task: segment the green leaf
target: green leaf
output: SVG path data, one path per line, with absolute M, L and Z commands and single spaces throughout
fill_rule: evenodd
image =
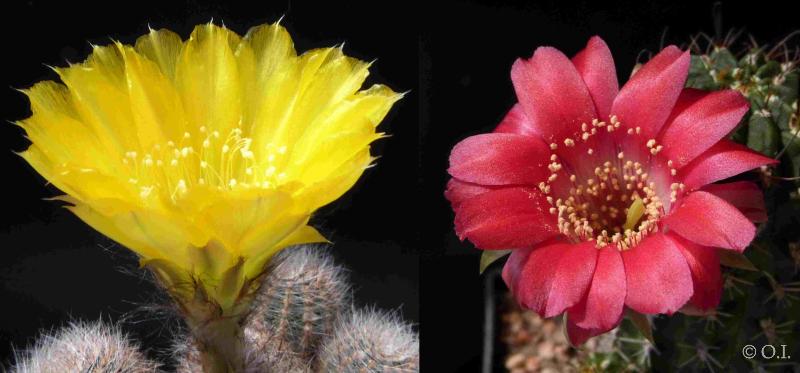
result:
M 728 267 L 746 270 L 751 271 L 758 271 L 754 264 L 743 254 L 736 252 L 732 250 L 724 249 L 718 249 L 717 252 L 720 260 L 720 264 Z
M 493 263 L 499 259 L 511 253 L 512 250 L 483 250 L 480 260 L 480 264 L 479 273 L 481 274 Z
M 650 320 L 646 315 L 636 312 L 632 310 L 628 309 L 627 315 L 633 324 L 648 341 L 655 347 L 655 343 L 652 330 L 652 324 Z

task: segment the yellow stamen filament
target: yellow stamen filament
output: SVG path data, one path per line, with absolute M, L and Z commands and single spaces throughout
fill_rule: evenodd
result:
M 164 145 L 154 145 L 150 152 L 141 156 L 135 151 L 127 151 L 122 161 L 131 175 L 129 182 L 139 186 L 141 199 L 154 197 L 153 191 L 160 189 L 168 190 L 173 201 L 186 194 L 193 185 L 207 185 L 222 190 L 237 188 L 275 188 L 287 175 L 278 170 L 283 167 L 287 150 L 285 145 L 268 144 L 262 151 L 267 151 L 267 158 L 257 158 L 251 147 L 252 139 L 244 136 L 241 128 L 233 128 L 222 143 L 220 134 L 216 130 L 209 134 L 202 126 L 199 133 L 205 135 L 200 142 L 199 152 L 194 149 L 191 133 L 185 132 L 179 142 L 169 141 Z M 165 163 L 171 166 L 171 170 L 164 170 Z

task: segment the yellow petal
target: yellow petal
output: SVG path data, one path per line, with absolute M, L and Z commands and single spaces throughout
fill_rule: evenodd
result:
M 302 133 L 308 124 L 296 120 L 296 111 L 302 111 L 308 108 L 314 110 L 317 102 L 304 99 L 305 91 L 314 79 L 320 67 L 334 48 L 316 49 L 305 53 L 295 61 L 286 64 L 284 68 L 277 72 L 274 80 L 270 80 L 262 102 L 262 108 L 259 115 L 252 119 L 250 134 L 255 149 L 265 148 L 270 144 L 277 146 L 290 146 L 293 134 Z
M 363 150 L 344 163 L 330 172 L 325 178 L 311 182 L 296 192 L 295 197 L 298 202 L 309 209 L 316 209 L 329 203 L 339 198 L 353 186 L 373 160 L 368 148 Z
M 182 98 L 188 122 L 195 128 L 203 126 L 217 131 L 223 136 L 227 136 L 232 129 L 239 125 L 241 114 L 241 94 L 240 81 L 234 49 L 240 43 L 240 37 L 231 31 L 211 24 L 196 26 L 190 38 L 185 44 L 178 62 L 176 73 L 176 84 Z
M 375 86 L 370 89 L 359 93 L 353 98 L 339 104 L 336 109 L 323 116 L 312 127 L 298 142 L 292 155 L 291 165 L 301 165 L 292 169 L 298 179 L 309 184 L 319 182 L 335 171 L 337 167 L 347 162 L 356 154 L 368 148 L 368 144 L 382 135 L 375 132 L 375 127 L 383 118 L 394 103 L 402 97 L 384 86 Z
M 181 100 L 171 81 L 164 75 L 156 64 L 148 59 L 143 57 L 130 47 L 118 45 L 122 52 L 126 67 L 126 75 L 129 97 L 129 104 L 132 112 L 140 147 L 145 152 L 151 151 L 156 145 L 161 146 L 171 140 L 181 139 L 186 131 L 186 120 Z
M 265 219 L 259 222 L 255 222 L 241 239 L 239 243 L 240 251 L 243 256 L 250 257 L 257 256 L 263 251 L 277 250 L 276 248 L 279 243 L 298 229 L 307 223 L 309 215 L 301 213 L 292 213 L 292 211 L 282 211 L 276 213 L 274 217 L 270 219 Z
M 36 144 L 32 144 L 27 150 L 19 154 L 24 159 L 40 174 L 49 182 L 56 186 L 57 188 L 65 193 L 71 194 L 75 194 L 77 193 L 65 184 L 57 177 L 53 168 L 53 162 L 47 157 L 46 153 L 39 148 Z
M 274 120 L 276 111 L 283 112 L 286 105 L 280 102 L 289 103 L 293 95 L 280 95 L 282 89 L 296 86 L 297 66 L 297 57 L 291 37 L 282 26 L 275 24 L 257 26 L 250 29 L 238 47 L 236 52 L 240 68 L 240 75 L 252 77 L 251 79 L 243 79 L 243 95 L 245 102 L 243 109 L 243 119 L 248 133 L 255 133 L 253 126 L 259 123 L 278 123 Z
M 292 39 L 286 29 L 278 24 L 270 25 L 266 24 L 253 27 L 249 30 L 245 36 L 244 41 L 251 46 L 258 62 L 257 76 L 256 80 L 262 82 L 266 82 L 276 74 L 285 64 L 290 63 L 297 56 Z
M 53 82 L 40 82 L 24 92 L 28 95 L 34 115 L 18 123 L 27 133 L 32 142 L 39 145 L 53 162 L 57 164 L 66 163 L 81 165 L 92 165 L 96 168 L 106 169 L 113 168 L 117 162 L 108 159 L 107 154 L 111 149 L 105 147 L 99 137 L 94 133 L 92 128 L 81 122 L 66 86 Z
M 244 254 L 241 249 L 240 242 L 249 232 L 256 227 L 277 225 L 283 216 L 293 213 L 293 202 L 290 195 L 282 191 L 271 189 L 264 190 L 254 189 L 241 190 L 227 198 L 220 199 L 209 205 L 197 217 L 199 223 L 206 228 L 209 233 L 220 241 L 229 252 L 236 256 Z
M 294 112 L 294 122 L 308 124 L 331 105 L 336 104 L 358 91 L 368 74 L 368 68 L 370 64 L 344 55 L 340 48 L 328 48 L 323 63 L 316 69 L 304 71 L 305 74 L 314 74 L 308 77 L 308 80 L 303 82 L 302 100 L 307 103 L 314 103 L 309 107 Z
M 274 254 L 285 248 L 297 245 L 311 243 L 323 243 L 330 242 L 314 228 L 307 225 L 302 225 L 279 243 L 268 250 L 264 250 L 249 259 L 245 264 L 245 273 L 248 279 L 256 278 L 263 273 L 265 266 Z
M 106 174 L 90 169 L 79 169 L 78 168 L 58 168 L 58 176 L 56 177 L 60 183 L 72 191 L 70 195 L 84 203 L 89 203 L 99 201 L 107 201 L 100 210 L 105 214 L 111 214 L 130 210 L 136 206 L 136 190 L 131 184 L 127 182 Z M 99 209 L 100 204 L 96 204 L 95 209 Z
M 135 44 L 136 51 L 147 58 L 156 63 L 162 73 L 170 80 L 174 80 L 177 61 L 181 53 L 183 46 L 183 42 L 180 36 L 171 31 L 163 29 L 155 31 L 151 29 L 149 33 L 138 38 Z
M 188 225 L 178 217 L 158 213 L 153 211 L 141 210 L 122 212 L 112 215 L 104 215 L 86 204 L 77 204 L 68 208 L 86 223 L 105 235 L 122 244 L 146 259 L 159 258 L 169 259 L 179 267 L 188 270 L 192 269 L 193 260 L 189 252 L 197 247 L 203 247 L 209 241 L 207 236 Z
M 63 69 L 56 69 L 61 78 L 69 89 L 74 107 L 81 121 L 93 130 L 110 151 L 108 155 L 120 159 L 126 150 L 133 150 L 139 147 L 133 117 L 129 103 L 127 85 L 125 75 L 125 64 L 121 54 L 116 46 L 104 47 L 95 46 L 92 54 L 86 62 Z
M 151 244 L 148 243 L 149 240 L 141 240 L 128 233 L 126 227 L 120 227 L 114 218 L 110 218 L 97 212 L 87 205 L 83 204 L 78 204 L 74 206 L 65 206 L 87 224 L 99 232 L 135 252 L 143 258 L 150 259 L 161 258 L 160 251 Z

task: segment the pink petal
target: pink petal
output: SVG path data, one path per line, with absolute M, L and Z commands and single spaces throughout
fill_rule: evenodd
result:
M 534 291 L 542 292 L 542 308 L 546 303 L 546 299 L 549 295 L 553 278 L 556 271 L 556 264 L 566 252 L 559 243 L 548 242 L 537 247 L 512 251 L 504 267 L 503 278 L 507 285 L 521 305 L 528 307 L 526 300 L 522 300 L 522 294 L 529 294 Z M 542 263 L 552 264 L 544 267 Z M 538 262 L 538 268 L 534 268 Z
M 755 235 L 755 226 L 742 213 L 729 203 L 709 193 L 702 191 L 696 191 L 678 200 L 677 204 L 667 216 L 662 219 L 662 223 L 670 229 L 683 237 L 701 245 L 731 249 L 741 252 L 749 245 Z
M 527 248 L 554 236 L 559 234 L 556 217 L 549 213 L 550 206 L 540 192 L 534 188 L 511 187 L 489 191 L 461 202 L 455 209 L 455 229 L 460 239 L 468 239 L 477 247 L 481 249 L 510 249 Z
M 627 290 L 625 304 L 635 311 L 646 314 L 673 313 L 681 308 L 692 296 L 692 283 L 690 270 L 684 258 L 672 240 L 667 239 L 664 234 L 656 233 L 647 237 L 636 246 L 628 250 L 622 251 L 622 257 L 625 267 Z
M 519 301 L 523 306 L 536 312 L 543 317 L 550 317 L 560 314 L 566 309 L 578 303 L 584 295 L 592 278 L 597 256 L 597 251 L 593 242 L 584 242 L 576 244 L 557 242 L 541 245 L 536 248 L 523 252 L 514 251 L 506 264 L 503 275 L 504 279 Z
M 611 114 L 616 116 L 625 128 L 640 127 L 642 139 L 654 139 L 670 114 L 684 85 L 688 72 L 690 60 L 689 52 L 681 52 L 676 46 L 668 46 L 636 72 L 630 80 L 624 85 L 615 99 L 612 106 Z
M 500 133 L 509 133 L 529 136 L 540 137 L 536 126 L 529 120 L 520 104 L 516 103 L 509 111 L 493 132 Z
M 536 248 L 527 248 L 523 249 L 517 249 L 512 251 L 504 265 L 502 275 L 504 281 L 512 294 L 516 297 L 518 293 L 518 288 L 521 283 L 522 273 L 526 263 L 527 263 L 530 256 Z
M 738 209 L 749 219 L 754 222 L 766 222 L 768 218 L 762 190 L 754 183 L 745 181 L 741 181 L 724 184 L 710 184 L 703 187 L 700 190 L 708 192 L 726 201 Z
M 666 124 L 662 132 L 660 142 L 664 146 L 663 153 L 666 158 L 672 160 L 676 168 L 682 167 L 726 136 L 735 128 L 749 108 L 749 103 L 738 91 L 728 90 L 709 92 L 689 105 L 670 122 Z
M 445 192 L 445 196 L 451 204 L 453 209 L 455 209 L 464 201 L 488 191 L 498 189 L 498 187 L 485 186 L 461 181 L 457 179 L 450 179 L 447 184 L 447 188 Z
M 586 48 L 573 57 L 572 61 L 585 83 L 588 89 L 595 106 L 596 112 L 600 120 L 605 120 L 608 118 L 613 102 L 619 90 L 619 84 L 617 78 L 614 61 L 611 53 L 605 42 L 599 36 L 593 36 L 588 42 Z
M 664 123 L 670 123 L 679 115 L 685 110 L 694 104 L 700 99 L 704 97 L 709 91 L 691 88 L 684 88 L 681 92 L 668 118 Z
M 547 143 L 559 143 L 568 137 L 575 139 L 582 123 L 589 123 L 596 116 L 593 102 L 585 83 L 571 61 L 562 52 L 550 47 L 539 47 L 529 60 L 518 59 L 512 66 L 511 76 L 519 102 L 530 121 L 537 126 L 537 131 Z
M 703 311 L 716 308 L 719 303 L 723 286 L 720 267 L 720 262 L 715 248 L 701 246 L 675 235 L 669 235 L 684 256 L 691 272 L 694 291 L 692 297 L 689 301 L 692 305 Z
M 686 187 L 692 190 L 714 182 L 731 177 L 760 166 L 777 163 L 775 159 L 769 158 L 746 147 L 727 140 L 722 140 L 679 170 L 679 176 Z
M 592 337 L 608 332 L 618 326 L 621 320 L 621 316 L 615 325 L 607 329 L 602 329 L 582 328 L 572 321 L 571 316 L 571 311 L 569 311 L 567 321 L 567 336 L 573 346 L 578 346 L 582 344 Z
M 618 324 L 622 314 L 626 292 L 626 280 L 624 266 L 620 253 L 616 247 L 611 245 L 597 251 L 598 255 L 593 278 L 586 295 L 581 302 L 569 309 L 569 320 L 584 329 L 595 329 L 605 331 L 610 330 Z
M 453 149 L 450 156 L 450 167 L 448 171 L 452 176 L 466 182 L 488 185 L 535 185 L 544 180 L 551 174 L 546 165 L 549 163 L 550 149 L 541 140 L 527 136 L 504 133 L 491 133 L 473 136 L 466 139 L 457 144 Z

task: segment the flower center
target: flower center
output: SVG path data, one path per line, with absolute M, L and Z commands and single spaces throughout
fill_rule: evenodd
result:
M 186 132 L 178 142 L 169 141 L 165 144 L 156 144 L 146 153 L 140 154 L 135 151 L 126 152 L 122 162 L 130 176 L 129 183 L 139 186 L 141 199 L 146 199 L 156 192 L 166 191 L 173 202 L 188 191 L 193 185 L 205 185 L 221 190 L 230 190 L 236 188 L 272 188 L 286 180 L 286 174 L 280 170 L 285 162 L 287 147 L 269 144 L 264 148 L 266 152 L 263 157 L 259 157 L 251 150 L 252 138 L 242 136 L 241 128 L 234 128 L 223 138 L 218 131 L 209 131 L 204 127 L 199 127 L 199 137 Z
M 607 123 L 595 119 L 591 124 L 583 124 L 577 141 L 569 138 L 563 140 L 563 152 L 557 152 L 561 144 L 551 143 L 550 147 L 552 151 L 548 167 L 551 173 L 548 179 L 538 185 L 551 205 L 550 213 L 558 216 L 558 227 L 561 233 L 574 242 L 594 241 L 599 249 L 613 243 L 620 250 L 627 250 L 635 246 L 650 233 L 658 231 L 658 222 L 671 202 L 675 200 L 684 187 L 681 183 L 670 183 L 677 170 L 672 168 L 672 162 L 668 162 L 668 173 L 651 166 L 663 147 L 651 139 L 646 142 L 636 138 L 642 131 L 638 128 L 627 129 L 621 137 L 615 138 L 614 131 L 622 132 L 620 123 L 614 115 Z M 564 157 L 568 158 L 569 162 L 561 162 Z M 668 201 L 663 200 L 668 195 Z M 670 186 L 667 192 L 666 185 Z

